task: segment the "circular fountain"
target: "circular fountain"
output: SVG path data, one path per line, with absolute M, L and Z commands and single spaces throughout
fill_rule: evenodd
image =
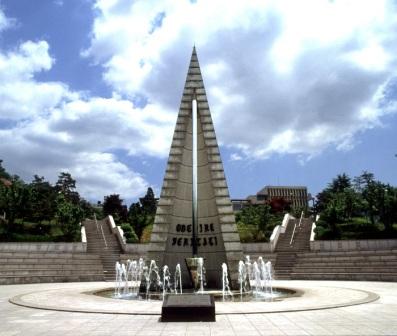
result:
M 285 298 L 298 295 L 298 291 L 292 289 L 273 287 L 272 266 L 270 261 L 265 263 L 262 257 L 252 263 L 249 256 L 246 256 L 245 262 L 240 261 L 238 271 L 239 277 L 238 281 L 240 286 L 238 290 L 231 291 L 228 275 L 228 269 L 226 263 L 221 264 L 222 274 L 222 289 L 211 289 L 205 288 L 205 269 L 203 261 L 197 263 L 195 271 L 197 275 L 197 279 L 198 283 L 191 289 L 183 289 L 181 275 L 181 269 L 180 264 L 176 265 L 175 271 L 173 277 L 168 266 L 164 265 L 161 274 L 159 268 L 154 260 L 150 261 L 149 268 L 145 263 L 141 257 L 138 261 L 129 259 L 126 264 L 116 263 L 116 276 L 114 288 L 101 289 L 92 293 L 101 297 L 125 300 L 138 300 L 142 301 L 163 300 L 168 295 L 193 294 L 191 295 L 210 294 L 214 296 L 215 301 L 234 302 L 246 302 L 250 301 L 261 302 L 271 302 L 275 300 L 281 300 Z

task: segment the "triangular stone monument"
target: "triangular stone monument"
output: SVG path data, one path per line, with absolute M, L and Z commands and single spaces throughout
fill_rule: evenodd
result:
M 197 104 L 197 215 L 198 219 L 197 228 L 197 255 L 204 258 L 204 263 L 208 288 L 222 288 L 222 270 L 221 265 L 225 262 L 228 266 L 229 277 L 233 287 L 237 288 L 238 270 L 238 262 L 243 259 L 242 247 L 237 229 L 216 137 L 197 56 L 194 47 L 191 59 L 175 129 L 167 166 L 157 210 L 148 253 L 149 260 L 154 259 L 160 266 L 168 265 L 170 270 L 174 270 L 177 263 L 181 265 L 184 285 L 189 283 L 189 277 L 184 258 L 192 257 L 192 177 L 192 101 L 196 98 Z

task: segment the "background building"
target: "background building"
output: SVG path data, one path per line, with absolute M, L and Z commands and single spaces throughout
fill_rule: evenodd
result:
M 307 187 L 303 186 L 266 186 L 259 191 L 258 191 L 256 195 L 251 195 L 244 199 L 232 199 L 233 209 L 235 211 L 241 210 L 244 206 L 251 205 L 256 205 L 263 204 L 275 198 L 282 198 L 290 202 L 292 208 L 304 208 L 308 207 L 308 198 Z

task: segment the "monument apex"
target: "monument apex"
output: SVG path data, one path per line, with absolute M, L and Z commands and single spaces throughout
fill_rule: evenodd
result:
M 224 262 L 228 265 L 229 275 L 233 287 L 237 287 L 238 267 L 238 262 L 243 259 L 242 249 L 233 211 L 207 98 L 195 47 L 194 46 L 191 58 L 176 124 L 152 233 L 148 254 L 148 258 L 156 260 L 160 266 L 167 265 L 173 270 L 179 262 L 182 268 L 183 284 L 189 283 L 189 275 L 185 263 L 185 258 L 192 257 L 194 250 L 198 257 L 204 258 L 204 264 L 208 288 L 220 288 L 222 279 L 222 266 Z M 197 122 L 193 124 L 193 114 L 197 114 Z M 196 239 L 193 239 L 193 232 L 196 228 Z M 193 132 L 193 128 L 197 129 L 197 133 Z M 193 209 L 196 203 L 197 209 Z M 196 167 L 197 174 L 194 173 Z

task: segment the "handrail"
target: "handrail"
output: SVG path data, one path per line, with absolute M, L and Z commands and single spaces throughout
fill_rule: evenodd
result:
M 99 231 L 98 224 L 95 212 L 94 214 L 94 218 L 96 225 L 97 233 Z
M 290 245 L 292 245 L 293 240 L 297 224 L 296 226 L 296 221 L 294 227 L 290 242 Z M 298 226 L 299 228 L 301 225 L 301 224 L 303 217 L 304 212 L 302 210 L 301 215 Z
M 294 227 L 290 242 L 290 245 L 292 245 L 293 240 L 296 228 L 296 221 Z
M 100 224 L 100 225 L 102 236 L 105 244 L 105 248 L 106 250 L 108 246 L 107 243 L 103 230 L 102 224 Z M 96 214 L 94 214 L 94 218 L 96 223 L 97 229 L 98 232 L 98 222 L 96 218 Z
M 302 220 L 304 212 L 302 210 L 300 219 L 299 223 L 298 227 L 299 226 L 300 228 Z

